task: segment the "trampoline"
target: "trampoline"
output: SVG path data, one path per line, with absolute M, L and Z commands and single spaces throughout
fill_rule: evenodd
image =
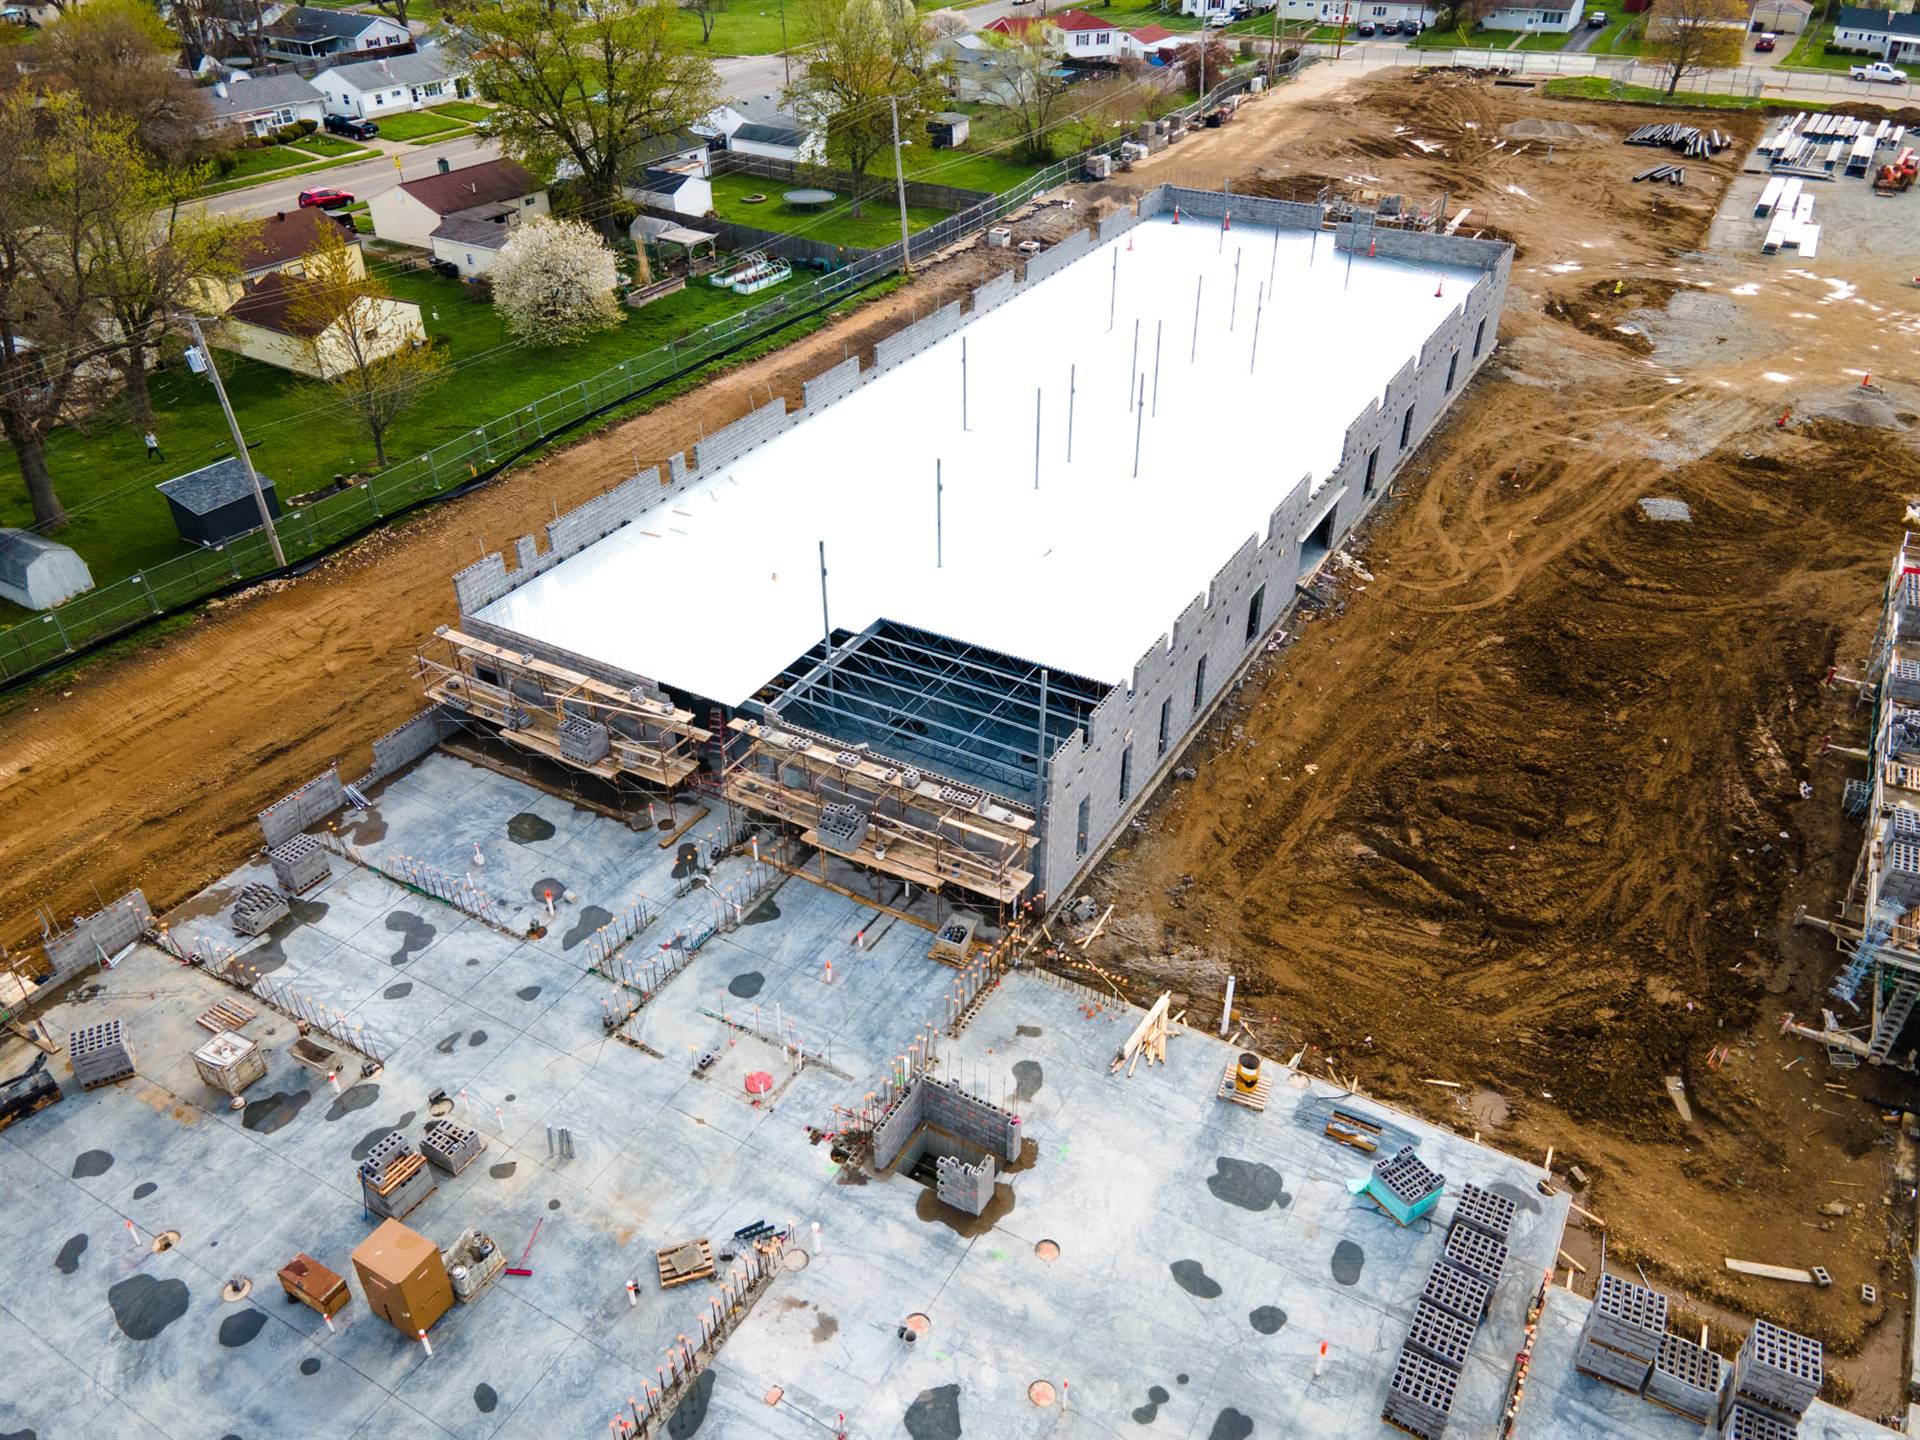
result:
M 813 210 L 823 208 L 837 200 L 837 193 L 830 190 L 819 188 L 797 188 L 783 193 L 782 198 L 784 203 L 792 208 Z

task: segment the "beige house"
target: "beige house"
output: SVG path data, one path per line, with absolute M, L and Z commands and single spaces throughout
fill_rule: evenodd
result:
M 377 237 L 392 242 L 431 250 L 433 237 L 445 221 L 456 220 L 496 225 L 503 234 L 508 226 L 550 211 L 547 189 L 529 172 L 511 160 L 495 159 L 455 170 L 442 167 L 439 173 L 403 183 L 371 198 L 368 209 Z
M 238 280 L 203 282 L 199 288 L 198 306 L 209 313 L 222 314 L 252 291 L 262 280 L 272 275 L 303 275 L 305 258 L 317 248 L 326 226 L 340 228 L 348 240 L 348 256 L 356 278 L 366 275 L 364 257 L 356 232 L 315 207 L 279 213 L 264 222 L 242 258 Z
M 338 321 L 323 332 L 304 326 L 290 315 L 294 291 L 283 275 L 273 274 L 262 279 L 228 310 L 217 339 L 221 347 L 272 366 L 322 380 L 352 368 L 353 360 L 348 335 Z M 360 299 L 353 328 L 368 359 L 379 359 L 407 347 L 425 343 L 426 337 L 419 305 L 385 296 Z

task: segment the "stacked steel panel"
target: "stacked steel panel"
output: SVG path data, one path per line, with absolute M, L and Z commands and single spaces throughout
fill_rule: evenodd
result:
M 1445 1241 L 1444 1252 L 1448 1262 L 1484 1279 L 1490 1288 L 1497 1287 L 1507 1259 L 1507 1245 L 1468 1225 L 1456 1224 L 1450 1227 Z
M 121 1021 L 114 1019 L 70 1031 L 67 1044 L 68 1054 L 76 1080 L 87 1090 L 113 1083 L 135 1074 L 135 1064 L 132 1050 Z
M 1583 1373 L 1640 1394 L 1666 1337 L 1668 1306 L 1666 1297 L 1651 1289 L 1609 1274 L 1602 1275 L 1576 1348 L 1575 1366 Z
M 1456 1371 L 1410 1349 L 1403 1349 L 1397 1359 L 1382 1416 L 1384 1420 L 1423 1440 L 1439 1440 L 1446 1427 L 1460 1377 Z
M 1756 1320 L 1733 1364 L 1731 1380 L 1722 1397 L 1720 1418 L 1724 1432 L 1734 1413 L 1742 1409 L 1773 1418 L 1789 1427 L 1784 1433 L 1791 1434 L 1819 1390 L 1825 1376 L 1822 1343 L 1763 1320 Z
M 330 874 L 330 862 L 326 851 L 314 836 L 299 834 L 268 850 L 268 857 L 277 881 L 287 891 L 297 894 L 311 888 Z
M 387 1179 L 389 1170 L 413 1155 L 402 1134 L 395 1130 L 378 1142 L 359 1167 L 364 1206 L 370 1213 L 395 1219 L 403 1218 L 436 1188 L 430 1167 L 415 1160 L 411 1174 L 384 1194 L 378 1189 Z
M 1671 1333 L 1662 1338 L 1643 1392 L 1645 1397 L 1703 1425 L 1714 1422 L 1728 1373 L 1726 1361 L 1719 1355 Z
M 428 1121 L 419 1145 L 420 1154 L 436 1168 L 449 1175 L 457 1175 L 485 1150 L 485 1142 L 475 1130 L 442 1118 Z
M 244 887 L 235 903 L 232 914 L 232 924 L 236 932 L 244 936 L 255 937 L 265 933 L 274 924 L 289 915 L 289 909 L 285 897 L 272 887 L 261 884 L 251 884 Z

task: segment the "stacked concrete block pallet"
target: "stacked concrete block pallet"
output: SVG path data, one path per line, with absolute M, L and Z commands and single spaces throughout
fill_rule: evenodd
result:
M 408 1147 L 402 1134 L 395 1130 L 378 1142 L 359 1167 L 364 1208 L 370 1213 L 398 1220 L 406 1215 L 437 1188 L 425 1161 Z
M 87 1090 L 114 1083 L 136 1073 L 133 1053 L 121 1020 L 113 1019 L 70 1032 L 67 1045 L 69 1058 L 76 1080 Z
M 1445 1184 L 1444 1177 L 1425 1165 L 1409 1145 L 1376 1162 L 1365 1189 L 1370 1198 L 1397 1223 L 1405 1227 L 1430 1212 L 1437 1204 Z
M 1577 1370 L 1638 1394 L 1642 1391 L 1667 1333 L 1668 1303 L 1665 1295 L 1610 1274 L 1601 1276 L 1574 1358 Z
M 1423 1440 L 1439 1440 L 1446 1428 L 1459 1380 L 1458 1372 L 1409 1349 L 1403 1349 L 1396 1362 L 1382 1418 L 1390 1424 Z
M 845 803 L 833 803 L 822 807 L 819 820 L 815 828 L 821 844 L 833 850 L 849 853 L 856 851 L 868 831 L 870 820 L 868 812 L 856 805 Z
M 1465 1226 L 1503 1244 L 1508 1241 L 1516 1211 L 1516 1203 L 1509 1198 L 1489 1192 L 1470 1182 L 1464 1185 L 1455 1206 L 1452 1224 L 1456 1226 Z
M 1443 1261 L 1434 1264 L 1421 1293 L 1421 1302 L 1429 1303 L 1450 1314 L 1476 1325 L 1489 1312 L 1493 1287 L 1484 1279 Z
M 1507 1259 L 1507 1245 L 1467 1225 L 1455 1224 L 1449 1229 L 1443 1248 L 1448 1262 L 1484 1279 L 1490 1287 L 1497 1287 Z
M 1753 1410 L 1744 1405 L 1736 1404 L 1730 1410 L 1726 1421 L 1717 1432 L 1721 1440 L 1795 1440 L 1798 1434 L 1798 1423 L 1778 1417 L 1769 1412 Z
M 570 716 L 559 723 L 557 730 L 562 757 L 577 764 L 591 765 L 606 757 L 610 749 L 609 729 L 604 725 L 578 716 Z
M 1646 1399 L 1704 1425 L 1714 1423 L 1728 1376 L 1727 1364 L 1720 1355 L 1671 1333 L 1663 1337 L 1643 1392 Z
M 1428 1301 L 1418 1302 L 1405 1347 L 1457 1372 L 1463 1370 L 1477 1330 L 1476 1323 L 1451 1314 Z
M 1770 1419 L 1788 1427 L 1781 1433 L 1792 1434 L 1825 1379 L 1822 1343 L 1763 1320 L 1756 1320 L 1733 1364 L 1731 1379 L 1721 1399 L 1720 1419 L 1724 1435 L 1740 1410 L 1750 1412 L 1757 1420 Z M 1762 1436 L 1768 1433 L 1763 1425 L 1753 1431 Z
M 232 926 L 238 934 L 250 937 L 256 937 L 265 933 L 278 921 L 288 916 L 289 910 L 285 897 L 272 887 L 261 884 L 251 884 L 244 887 L 235 903 L 232 915 Z
M 433 1119 L 426 1125 L 419 1147 L 420 1154 L 437 1169 L 451 1176 L 458 1174 L 485 1150 L 485 1142 L 476 1131 L 446 1119 Z
M 268 857 L 276 878 L 283 888 L 294 894 L 303 893 L 330 875 L 330 862 L 326 851 L 314 836 L 299 834 L 269 849 Z

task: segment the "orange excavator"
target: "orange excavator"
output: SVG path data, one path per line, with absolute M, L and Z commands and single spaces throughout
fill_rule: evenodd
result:
M 1912 186 L 1920 169 L 1920 163 L 1913 148 L 1909 147 L 1901 151 L 1896 161 L 1882 166 L 1873 184 L 1875 194 L 1894 195 Z

